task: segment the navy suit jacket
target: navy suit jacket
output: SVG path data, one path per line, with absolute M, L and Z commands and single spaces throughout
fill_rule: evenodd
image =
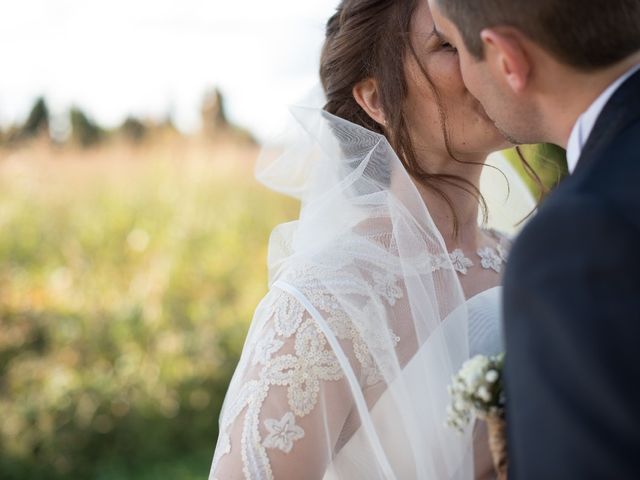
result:
M 640 71 L 625 81 L 605 106 L 586 144 L 576 169 L 548 198 L 514 244 L 504 280 L 504 312 L 507 355 L 505 375 L 506 381 L 510 480 L 539 480 L 640 479 Z

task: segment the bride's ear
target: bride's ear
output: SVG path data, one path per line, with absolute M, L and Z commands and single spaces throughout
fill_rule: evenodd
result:
M 352 93 L 356 101 L 365 112 L 375 121 L 381 125 L 386 125 L 386 119 L 383 111 L 379 93 L 377 81 L 371 77 L 367 79 L 363 80 L 354 86 Z

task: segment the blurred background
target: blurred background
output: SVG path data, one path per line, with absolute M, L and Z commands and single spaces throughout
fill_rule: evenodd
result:
M 234 2 L 215 0 L 24 0 L 0 2 L 0 413 L 0 479 L 203 479 L 207 476 L 217 434 L 217 416 L 255 307 L 266 291 L 266 258 L 268 234 L 275 225 L 296 217 L 299 205 L 258 185 L 253 178 L 253 165 L 262 143 L 285 125 L 287 108 L 317 85 L 317 67 L 325 22 L 338 0 L 285 0 Z M 527 148 L 527 154 L 547 186 L 552 187 L 565 172 L 563 152 L 551 146 Z M 513 150 L 505 154 L 519 166 Z

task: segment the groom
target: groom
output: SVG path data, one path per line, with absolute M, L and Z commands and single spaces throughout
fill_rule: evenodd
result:
M 508 403 L 509 478 L 543 480 L 640 479 L 640 0 L 429 0 L 438 34 L 458 49 L 462 73 L 469 90 L 480 100 L 495 123 L 515 144 L 549 142 L 566 148 L 571 176 L 549 196 L 514 245 L 504 283 L 507 354 L 506 376 Z

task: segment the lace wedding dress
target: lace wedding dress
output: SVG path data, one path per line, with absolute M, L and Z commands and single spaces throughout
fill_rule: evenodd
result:
M 476 353 L 494 354 L 500 351 L 499 287 L 465 300 L 453 260 L 408 174 L 384 137 L 316 109 L 296 108 L 293 112 L 301 128 L 296 142 L 289 150 L 260 159 L 258 178 L 270 187 L 301 199 L 300 220 L 279 226 L 272 235 L 269 252 L 270 291 L 257 307 L 242 355 L 227 394 L 220 418 L 220 431 L 209 480 L 252 479 L 473 479 L 473 438 L 471 428 L 462 435 L 446 426 L 447 386 L 463 362 Z

